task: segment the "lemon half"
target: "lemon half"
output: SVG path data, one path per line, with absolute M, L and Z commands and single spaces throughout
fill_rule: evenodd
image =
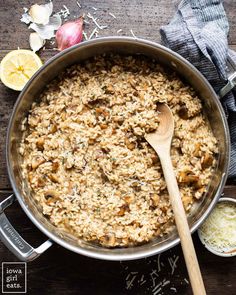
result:
M 18 49 L 20 50 L 15 50 L 8 53 L 2 60 L 0 66 L 0 76 L 2 83 L 11 89 L 21 91 L 25 85 L 35 72 L 42 66 L 42 62 L 40 58 L 33 52 L 29 50 L 22 50 Z

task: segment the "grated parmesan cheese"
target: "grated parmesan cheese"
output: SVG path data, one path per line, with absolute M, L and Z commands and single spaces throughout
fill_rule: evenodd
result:
M 97 38 L 98 32 L 97 28 L 95 28 L 90 35 L 88 39 L 90 39 L 88 40 L 93 39 L 91 38 L 95 35 Z
M 87 34 L 83 31 L 83 33 L 82 33 L 86 41 L 87 40 L 88 40 Z
M 137 39 L 137 38 L 132 29 L 130 29 L 131 35 L 132 33 L 133 38 Z
M 67 6 L 65 5 L 63 5 L 63 9 L 60 10 L 57 14 L 61 16 L 62 17 L 64 18 L 62 19 L 66 19 L 70 14 L 70 12 Z
M 139 288 L 139 294 L 143 294 L 160 295 L 178 293 L 176 288 L 171 281 L 174 271 L 177 267 L 177 263 L 179 258 L 177 255 L 163 256 L 160 253 L 156 258 L 148 259 L 144 259 L 144 268 L 140 270 L 133 269 L 129 272 L 129 266 L 123 265 L 122 261 L 121 263 L 123 266 L 126 273 L 125 280 L 125 286 L 126 290 L 132 290 Z M 162 271 L 164 267 L 168 272 L 168 276 L 164 277 Z M 182 282 L 179 284 L 187 283 L 185 284 L 190 284 L 186 278 L 182 278 Z M 149 264 L 154 263 L 155 267 L 150 269 Z M 175 276 L 180 277 L 177 273 Z M 171 253 L 171 250 L 168 252 Z
M 103 26 L 99 25 L 97 21 L 98 19 L 93 17 L 89 12 L 87 15 L 88 18 L 92 20 L 97 27 L 98 29 L 102 30 L 107 28 L 109 26 L 104 25 L 106 26 Z
M 109 12 L 109 15 L 113 17 L 115 20 L 116 18 L 116 17 L 113 13 Z
M 214 250 L 218 252 L 226 252 L 236 248 L 236 205 L 226 202 L 219 202 L 216 206 L 210 215 L 203 224 L 199 230 L 199 234 L 206 244 Z

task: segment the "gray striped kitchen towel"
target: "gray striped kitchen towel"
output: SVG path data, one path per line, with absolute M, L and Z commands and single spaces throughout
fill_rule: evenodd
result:
M 169 24 L 162 27 L 160 31 L 163 44 L 181 55 L 194 65 L 208 80 L 217 93 L 226 84 L 227 78 L 227 59 L 231 58 L 236 64 L 236 53 L 228 48 L 227 38 L 229 30 L 229 25 L 222 2 L 219 0 L 182 0 L 175 15 Z M 236 96 L 236 92 L 232 91 L 221 100 L 223 106 L 228 120 L 231 139 L 231 152 L 229 178 L 236 178 L 236 105 L 235 100 Z

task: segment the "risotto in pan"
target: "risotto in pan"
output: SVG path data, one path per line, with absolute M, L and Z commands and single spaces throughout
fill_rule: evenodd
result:
M 40 205 L 43 214 L 57 227 L 87 241 L 94 242 L 107 247 L 123 247 L 143 243 L 170 231 L 174 222 L 166 186 L 158 156 L 144 138 L 144 134 L 158 129 L 159 119 L 156 107 L 157 102 L 166 102 L 172 111 L 175 121 L 175 130 L 171 151 L 171 155 L 183 202 L 186 211 L 190 210 L 193 203 L 204 196 L 211 178 L 216 161 L 217 150 L 217 142 L 202 111 L 202 104 L 193 89 L 180 80 L 175 73 L 167 72 L 155 61 L 140 57 L 112 55 L 108 56 L 103 55 L 70 67 L 51 83 L 32 106 L 29 114 L 22 123 L 23 137 L 20 148 L 20 152 L 23 158 L 23 176 L 32 190 L 32 195 Z

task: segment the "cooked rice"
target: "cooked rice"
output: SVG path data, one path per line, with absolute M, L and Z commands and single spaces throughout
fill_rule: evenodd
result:
M 24 133 L 20 149 L 23 159 L 23 174 L 43 212 L 55 226 L 87 241 L 92 241 L 108 247 L 127 246 L 142 243 L 169 232 L 173 224 L 173 215 L 159 160 L 155 152 L 144 139 L 145 134 L 158 128 L 158 113 L 156 109 L 156 102 L 166 102 L 174 113 L 175 129 L 171 152 L 172 159 L 185 209 L 189 211 L 193 203 L 204 195 L 211 178 L 213 169 L 216 163 L 217 143 L 202 112 L 202 104 L 193 89 L 184 83 L 173 73 L 167 73 L 155 62 L 142 57 L 120 56 L 100 56 L 69 68 L 50 84 L 42 94 L 38 102 L 33 103 L 29 114 L 22 126 Z

